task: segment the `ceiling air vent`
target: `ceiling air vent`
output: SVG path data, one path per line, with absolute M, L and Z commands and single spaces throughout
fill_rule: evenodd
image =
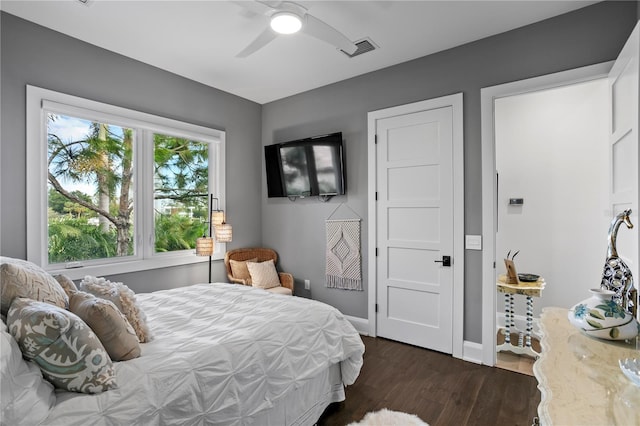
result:
M 372 51 L 378 48 L 370 39 L 364 39 L 354 43 L 357 47 L 356 51 L 352 55 L 342 50 L 343 53 L 351 58 L 363 54 L 367 52 Z

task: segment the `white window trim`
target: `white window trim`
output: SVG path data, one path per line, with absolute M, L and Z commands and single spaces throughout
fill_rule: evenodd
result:
M 196 256 L 194 250 L 186 250 L 167 253 L 155 253 L 153 249 L 154 234 L 153 219 L 153 197 L 136 199 L 134 223 L 136 245 L 139 251 L 136 255 L 122 260 L 110 259 L 110 263 L 94 264 L 90 261 L 81 262 L 73 267 L 60 268 L 59 265 L 48 266 L 48 252 L 46 244 L 47 238 L 47 157 L 45 108 L 51 108 L 80 117 L 103 118 L 110 123 L 184 137 L 210 143 L 209 160 L 213 167 L 213 173 L 209 173 L 209 191 L 219 199 L 219 208 L 225 210 L 225 132 L 133 110 L 86 99 L 33 86 L 27 85 L 26 108 L 26 155 L 29 166 L 26 175 L 27 203 L 27 259 L 41 266 L 51 274 L 64 274 L 73 279 L 80 279 L 87 275 L 100 276 L 127 273 L 160 268 L 206 262 L 209 258 Z M 153 144 L 149 142 L 150 134 L 137 148 L 146 152 L 135 157 L 136 171 L 135 189 L 138 194 L 153 193 L 152 158 Z M 213 259 L 222 259 L 227 245 L 223 243 L 216 243 Z

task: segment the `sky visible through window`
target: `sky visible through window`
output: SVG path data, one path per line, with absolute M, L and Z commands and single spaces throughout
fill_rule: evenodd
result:
M 48 133 L 56 135 L 64 142 L 76 141 L 86 139 L 91 132 L 91 127 L 92 121 L 74 117 L 58 114 L 54 114 L 55 119 L 49 119 L 47 123 L 48 129 Z M 73 191 L 77 190 L 91 196 L 95 195 L 96 187 L 94 183 L 84 182 L 74 182 L 61 176 L 60 181 L 68 190 Z M 119 138 L 123 138 L 123 129 L 118 126 L 109 126 L 109 131 Z

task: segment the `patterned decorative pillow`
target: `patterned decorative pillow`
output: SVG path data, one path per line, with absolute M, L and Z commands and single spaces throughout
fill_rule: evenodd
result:
M 40 368 L 44 377 L 58 388 L 79 393 L 99 393 L 116 387 L 115 372 L 111 359 L 98 338 L 88 326 L 74 314 L 54 305 L 25 298 L 16 298 L 12 303 L 7 316 L 9 331 L 17 341 L 24 357 L 28 360 L 35 362 Z
M 46 302 L 59 307 L 64 308 L 68 307 L 68 297 L 60 285 L 52 276 L 36 265 L 28 261 L 6 257 L 0 257 L 0 313 L 5 316 L 14 298 L 19 297 L 24 297 L 39 301 Z
M 87 324 L 98 337 L 108 353 L 112 361 L 123 361 L 139 357 L 142 352 L 135 332 L 124 315 L 111 301 L 96 297 L 90 293 L 82 292 L 76 292 L 70 297 L 69 310 L 75 314 Z
M 78 291 L 78 290 L 74 282 L 68 276 L 61 274 L 62 275 L 57 275 L 54 277 L 63 289 L 69 298 L 70 299 L 72 295 L 73 294 Z
M 280 286 L 280 280 L 273 261 L 272 259 L 267 261 L 258 263 L 246 263 L 252 280 L 252 286 L 267 289 Z
M 248 262 L 253 263 L 258 262 L 258 258 L 252 258 L 254 259 L 249 259 L 245 261 L 239 261 L 230 259 L 230 265 L 233 277 L 237 279 L 248 280 L 247 283 L 251 284 L 251 277 L 247 265 Z
M 41 372 L 37 365 L 24 359 L 16 341 L 9 333 L 4 321 L 1 325 L 0 336 L 0 394 L 1 408 L 0 417 L 2 425 L 14 425 L 21 424 L 28 425 L 42 424 L 56 400 L 53 386 L 48 381 L 44 380 Z
M 147 324 L 145 315 L 136 303 L 135 293 L 122 283 L 118 282 L 112 282 L 101 277 L 86 276 L 80 283 L 79 288 L 80 290 L 110 301 L 125 315 L 128 321 L 135 331 L 138 338 L 139 342 L 144 343 L 152 340 L 152 336 Z

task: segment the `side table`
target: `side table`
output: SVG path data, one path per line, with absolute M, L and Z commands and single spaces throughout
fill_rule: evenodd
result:
M 540 354 L 532 346 L 531 342 L 533 326 L 533 297 L 540 297 L 546 284 L 541 276 L 536 282 L 521 282 L 517 284 L 507 284 L 505 275 L 500 275 L 496 284 L 498 292 L 505 294 L 505 317 L 504 342 L 496 347 L 497 352 L 508 351 L 537 358 Z M 524 295 L 526 298 L 526 331 L 518 330 L 515 324 L 514 299 L 514 295 Z M 517 345 L 512 344 L 511 339 L 511 331 L 517 332 L 519 335 Z

